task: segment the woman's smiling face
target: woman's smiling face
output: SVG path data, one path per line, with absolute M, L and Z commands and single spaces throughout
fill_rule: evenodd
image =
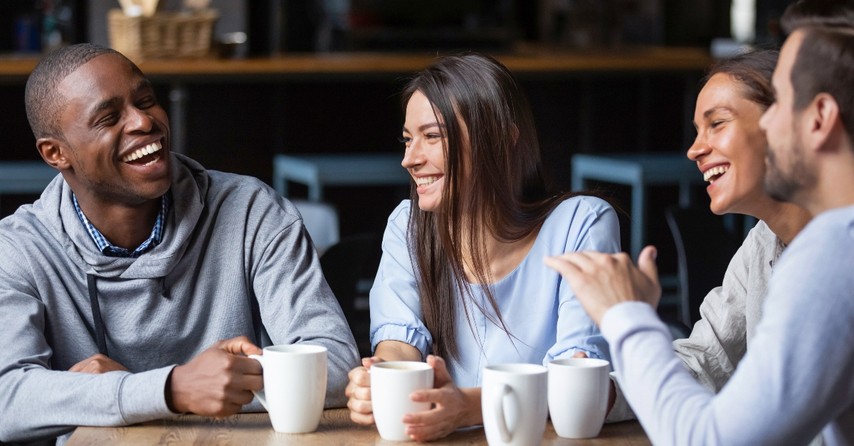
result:
M 696 162 L 701 173 L 709 184 L 706 189 L 711 199 L 710 208 L 715 214 L 736 213 L 755 215 L 757 209 L 767 198 L 763 185 L 765 166 L 766 138 L 759 126 L 759 120 L 764 111 L 762 106 L 746 98 L 744 86 L 729 74 L 719 73 L 711 77 L 698 95 L 694 119 L 697 136 L 687 155 L 691 160 Z
M 416 184 L 420 210 L 434 212 L 439 210 L 443 195 L 446 163 L 444 147 L 446 143 L 444 123 L 439 122 L 433 106 L 424 94 L 419 91 L 415 91 L 407 103 L 405 121 L 403 128 L 403 140 L 405 144 L 405 154 L 401 164 L 410 174 Z

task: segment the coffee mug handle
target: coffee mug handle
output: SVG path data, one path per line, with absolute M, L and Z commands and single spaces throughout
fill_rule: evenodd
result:
M 504 397 L 508 395 L 512 395 L 512 389 L 506 384 L 502 384 L 501 390 L 497 394 L 497 401 L 494 401 L 493 407 L 496 423 L 503 442 L 510 442 L 512 439 L 512 434 L 508 429 L 504 414 Z
M 264 389 L 257 391 L 253 391 L 253 393 L 265 409 L 269 412 L 269 408 L 267 404 Z M 252 354 L 247 357 L 257 360 L 261 365 L 263 369 L 263 356 L 261 355 Z

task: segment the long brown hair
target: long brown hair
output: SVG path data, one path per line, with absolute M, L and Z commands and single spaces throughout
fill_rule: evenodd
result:
M 571 194 L 554 194 L 545 180 L 538 141 L 529 105 L 509 70 L 492 57 L 470 53 L 444 57 L 411 79 L 403 90 L 402 99 L 404 110 L 411 96 L 417 91 L 425 95 L 433 107 L 438 122 L 444 122 L 445 186 L 439 212 L 420 211 L 415 185 L 410 189 L 412 202 L 408 233 L 412 262 L 415 267 L 424 322 L 433 337 L 433 353 L 448 358 L 459 358 L 455 330 L 457 306 L 461 306 L 470 323 L 470 312 L 476 309 L 511 336 L 505 325 L 494 296 L 486 249 L 487 234 L 506 243 L 520 240 L 539 228 L 554 207 Z M 476 283 L 483 284 L 488 304 L 486 308 L 475 300 L 465 274 L 463 249 L 470 249 L 471 268 Z

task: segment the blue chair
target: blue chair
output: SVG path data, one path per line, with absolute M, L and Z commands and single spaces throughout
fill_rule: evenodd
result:
M 699 307 L 708 292 L 721 284 L 726 270 L 732 257 L 741 245 L 742 240 L 737 234 L 728 230 L 722 217 L 714 215 L 708 208 L 692 207 L 688 208 L 676 207 L 668 207 L 664 213 L 676 246 L 679 305 L 679 321 L 688 327 L 693 327 L 694 323 L 700 319 Z

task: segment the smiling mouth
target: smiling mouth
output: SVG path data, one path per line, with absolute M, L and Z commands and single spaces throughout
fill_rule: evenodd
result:
M 147 165 L 160 159 L 161 155 L 162 146 L 160 142 L 153 142 L 123 157 L 122 161 L 129 164 L 140 165 Z
M 704 181 L 708 182 L 711 184 L 715 182 L 721 176 L 729 170 L 729 166 L 716 166 L 704 172 L 703 175 Z
M 425 177 L 415 178 L 415 182 L 417 186 L 425 186 L 433 184 L 436 181 L 441 177 L 438 176 L 432 176 L 428 177 Z

